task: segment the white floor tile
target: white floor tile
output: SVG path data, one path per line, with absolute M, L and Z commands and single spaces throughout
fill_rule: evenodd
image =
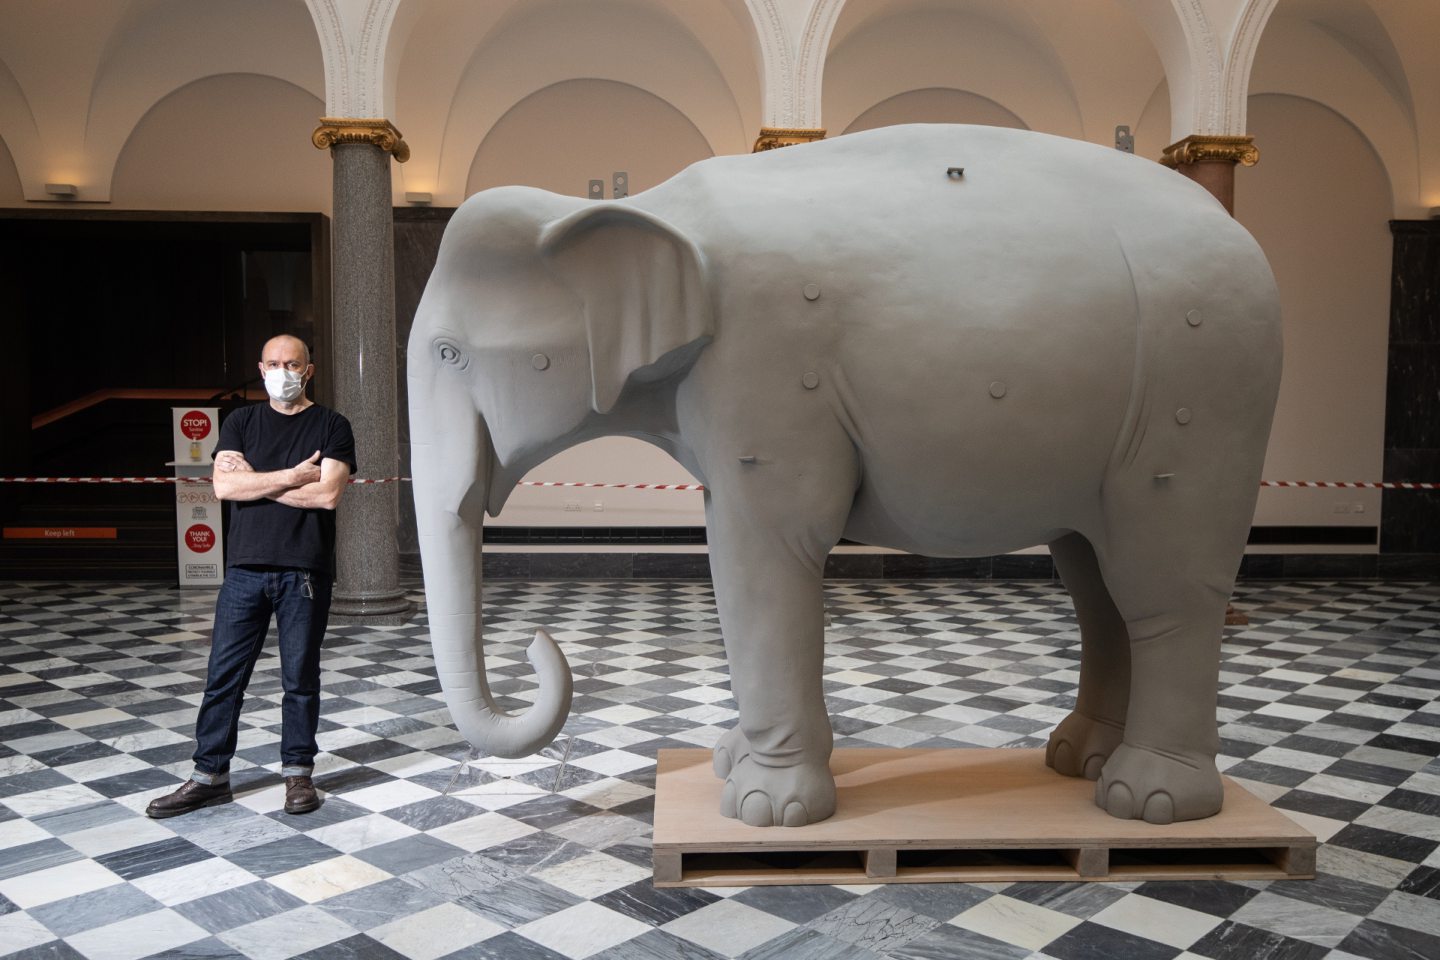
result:
M 591 902 L 585 902 L 515 928 L 517 933 L 573 960 L 580 960 L 620 944 L 648 931 L 650 927 L 638 920 Z
M 367 935 L 377 940 L 411 960 L 431 960 L 483 941 L 505 931 L 504 927 L 456 904 L 446 903 L 368 930 Z

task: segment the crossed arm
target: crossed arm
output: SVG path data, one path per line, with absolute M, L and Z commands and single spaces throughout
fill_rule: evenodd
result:
M 322 457 L 318 449 L 312 456 L 290 468 L 266 472 L 256 472 L 239 451 L 221 451 L 216 455 L 213 483 L 216 498 L 223 500 L 251 501 L 265 498 L 299 508 L 335 509 L 350 477 L 350 466 L 342 461 Z

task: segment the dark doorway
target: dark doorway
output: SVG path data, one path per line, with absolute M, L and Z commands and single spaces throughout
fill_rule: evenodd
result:
M 0 290 L 9 373 L 0 396 L 4 442 L 0 444 L 0 476 L 164 476 L 171 456 L 170 407 L 177 404 L 231 407 L 262 396 L 255 367 L 263 341 L 277 333 L 293 333 L 310 343 L 317 356 L 316 397 L 328 395 L 329 309 L 328 220 L 319 214 L 179 213 L 18 210 L 0 214 Z M 97 525 L 119 529 L 113 542 L 64 546 L 7 541 L 0 549 L 0 567 L 17 576 L 45 575 L 54 560 L 67 579 L 85 575 L 72 565 L 91 555 L 110 576 L 151 576 L 156 562 L 173 570 L 173 491 L 164 485 L 40 485 L 0 483 L 0 521 L 7 523 Z

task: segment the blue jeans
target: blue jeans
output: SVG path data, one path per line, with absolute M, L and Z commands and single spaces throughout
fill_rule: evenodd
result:
M 194 780 L 210 784 L 226 782 L 236 745 L 243 695 L 263 647 L 272 614 L 277 620 L 283 692 L 281 748 L 282 776 L 310 775 L 318 748 L 316 742 L 320 697 L 320 655 L 330 607 L 332 584 L 328 575 L 319 574 L 309 577 L 313 599 L 305 596 L 305 571 L 285 568 L 256 569 L 229 567 L 217 599 L 206 689 L 197 715 Z

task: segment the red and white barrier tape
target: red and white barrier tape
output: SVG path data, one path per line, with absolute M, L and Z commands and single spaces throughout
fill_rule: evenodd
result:
M 1440 489 L 1440 483 L 1402 482 L 1332 482 L 1310 481 L 1261 481 L 1261 487 L 1288 488 L 1317 488 L 1429 490 Z
M 208 484 L 212 482 L 211 477 L 0 477 L 0 483 L 73 484 Z M 389 478 L 351 478 L 348 482 L 354 484 L 379 484 L 407 481 L 411 478 L 391 477 Z
M 535 481 L 520 481 L 518 485 L 522 486 L 543 487 L 632 489 L 675 491 L 704 491 L 705 487 L 700 484 L 657 484 L 623 483 L 574 482 Z
M 0 477 L 0 483 L 69 484 L 184 484 L 211 483 L 210 477 Z M 1270 481 L 1261 481 L 1260 487 L 1288 488 L 1388 489 L 1393 490 L 1440 490 L 1440 483 L 1408 482 Z M 572 488 L 633 489 L 690 492 L 705 491 L 702 484 L 663 484 L 540 481 L 520 481 L 518 486 Z M 411 481 L 409 477 L 387 477 L 383 478 L 351 478 L 348 482 L 352 484 L 380 484 Z

